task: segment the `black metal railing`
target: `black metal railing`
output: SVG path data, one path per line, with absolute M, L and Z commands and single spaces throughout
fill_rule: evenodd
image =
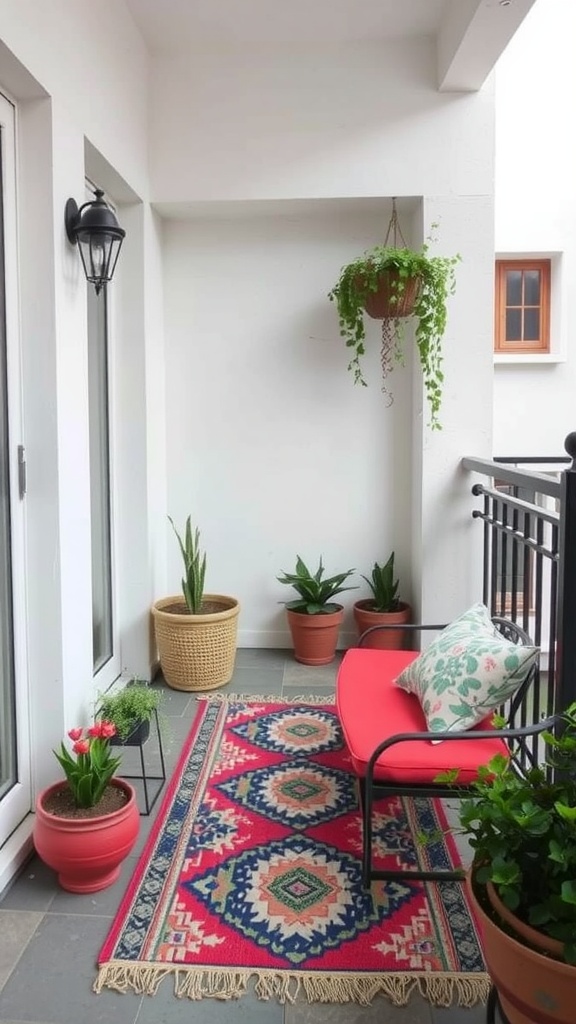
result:
M 535 712 L 547 716 L 560 712 L 576 699 L 576 432 L 566 437 L 565 446 L 569 458 L 509 457 L 490 460 L 465 457 L 462 464 L 466 470 L 485 476 L 487 481 L 473 484 L 472 493 L 482 499 L 482 505 L 471 514 L 483 522 L 483 599 L 492 614 L 506 616 L 519 624 L 543 650 L 541 669 L 534 685 L 534 708 L 523 708 L 523 725 Z M 556 472 L 538 472 L 520 467 L 529 465 L 557 467 Z

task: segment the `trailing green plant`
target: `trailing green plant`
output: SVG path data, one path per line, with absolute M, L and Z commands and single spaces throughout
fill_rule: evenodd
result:
M 541 735 L 546 745 L 545 762 L 520 774 L 506 757 L 497 754 L 479 773 L 479 778 L 472 786 L 473 796 L 463 798 L 460 808 L 460 832 L 467 836 L 474 853 L 474 880 L 481 885 L 492 882 L 504 904 L 523 921 L 564 944 L 564 957 L 569 963 L 576 964 L 576 702 L 561 716 L 558 735 L 546 730 Z M 439 775 L 439 781 L 457 781 L 458 770 Z
M 357 587 L 341 585 L 356 571 L 351 569 L 343 573 L 324 579 L 324 567 L 320 556 L 319 566 L 315 573 L 311 573 L 301 558 L 297 556 L 296 573 L 285 573 L 277 578 L 279 582 L 293 587 L 301 597 L 284 603 L 286 608 L 296 612 L 304 613 L 309 615 L 328 614 L 339 610 L 339 606 L 330 600 L 338 594 L 348 590 L 357 589 Z
M 423 375 L 424 386 L 431 413 L 430 427 L 440 429 L 438 415 L 441 404 L 444 379 L 442 368 L 442 342 L 447 320 L 447 299 L 455 290 L 455 268 L 461 257 L 430 256 L 428 241 L 419 251 L 387 245 L 378 245 L 364 253 L 342 268 L 338 282 L 329 293 L 329 299 L 336 303 L 341 334 L 354 353 L 347 368 L 354 374 L 354 382 L 366 386 L 360 359 L 365 353 L 365 304 L 370 295 L 377 291 L 382 273 L 388 272 L 392 305 L 399 305 L 409 282 L 418 278 L 419 286 L 412 314 L 416 319 L 415 339 Z M 395 363 L 404 363 L 405 319 L 401 315 L 382 320 L 382 337 L 381 358 L 383 381 L 385 382 Z M 391 397 L 384 382 L 383 391 Z
M 137 679 L 129 681 L 122 689 L 98 695 L 96 706 L 96 718 L 104 719 L 113 723 L 120 741 L 124 741 L 132 735 L 141 723 L 150 721 L 161 705 L 163 698 L 162 691 L 154 688 L 144 681 Z
M 172 518 L 168 517 L 178 541 L 185 568 L 185 574 L 182 579 L 182 589 L 188 611 L 192 614 L 199 614 L 202 606 L 206 566 L 206 554 L 201 552 L 199 544 L 200 540 L 200 533 L 197 527 L 193 532 L 191 524 L 191 516 L 189 515 L 186 520 L 183 538 L 178 532 Z
M 394 552 L 392 552 L 386 563 L 382 566 L 375 562 L 370 578 L 363 575 L 362 578 L 368 583 L 373 595 L 373 610 L 377 612 L 394 612 L 399 609 L 400 601 L 398 594 L 399 580 L 394 578 Z

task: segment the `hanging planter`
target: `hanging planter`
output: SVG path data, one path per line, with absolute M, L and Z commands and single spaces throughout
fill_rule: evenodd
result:
M 391 405 L 393 398 L 386 381 L 396 363 L 404 363 L 405 318 L 415 316 L 415 337 L 430 414 L 430 427 L 440 429 L 438 416 L 442 398 L 443 377 L 441 345 L 446 326 L 448 297 L 455 291 L 455 267 L 460 257 L 428 256 L 428 242 L 419 250 L 412 250 L 407 247 L 399 226 L 394 199 L 392 215 L 383 245 L 376 246 L 342 268 L 338 282 L 328 295 L 337 305 L 341 334 L 354 353 L 347 368 L 354 374 L 354 382 L 366 386 L 360 361 L 365 352 L 365 315 L 382 320 L 381 345 L 382 388 Z

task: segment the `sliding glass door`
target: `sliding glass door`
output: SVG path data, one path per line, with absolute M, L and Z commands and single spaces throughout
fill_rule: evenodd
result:
M 25 452 L 21 442 L 19 349 L 17 287 L 16 204 L 15 173 L 15 111 L 11 103 L 0 94 L 0 847 L 30 810 L 31 797 L 30 780 L 27 674 L 25 653 L 24 542 Z

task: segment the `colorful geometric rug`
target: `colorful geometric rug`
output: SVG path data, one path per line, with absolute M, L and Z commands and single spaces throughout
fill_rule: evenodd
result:
M 154 994 L 162 980 L 171 974 L 177 996 L 231 998 L 242 995 L 252 978 L 257 996 L 291 1003 L 302 990 L 310 1002 L 369 1003 L 380 993 L 402 1006 L 416 990 L 433 1004 L 470 1006 L 487 998 L 489 984 L 472 915 L 462 883 L 377 882 L 366 892 L 361 883 L 361 824 L 356 785 L 333 706 L 231 697 L 226 700 L 203 699 L 147 844 L 101 953 L 95 987 Z M 376 815 L 376 848 L 384 863 L 418 862 L 439 868 L 460 863 L 452 837 L 447 834 L 422 846 L 413 837 L 445 830 L 447 824 L 440 805 L 423 797 L 413 802 L 396 799 L 379 802 Z

